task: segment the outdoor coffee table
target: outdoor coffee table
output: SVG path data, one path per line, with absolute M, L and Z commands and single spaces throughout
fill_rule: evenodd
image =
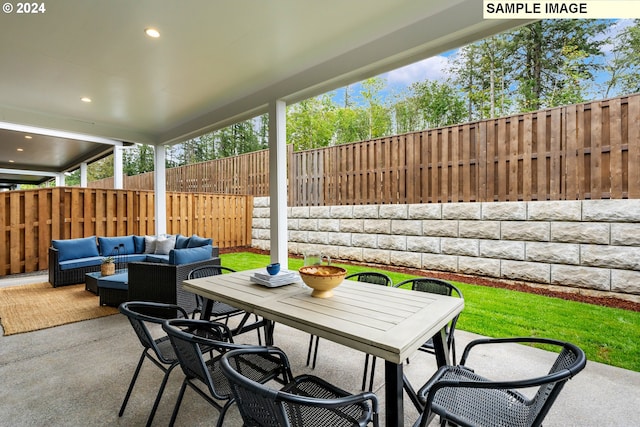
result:
M 311 297 L 311 289 L 296 284 L 275 288 L 270 288 L 250 282 L 251 273 L 260 270 L 250 270 L 183 281 L 183 288 L 213 300 L 223 302 L 270 320 L 344 345 L 381 358 L 385 359 L 385 417 L 387 426 L 402 427 L 404 423 L 403 390 L 403 362 L 432 336 L 439 366 L 450 363 L 445 338 L 445 327 L 452 318 L 462 311 L 464 304 L 463 299 L 390 287 L 375 286 L 365 283 L 347 280 L 334 290 L 334 297 L 322 299 Z

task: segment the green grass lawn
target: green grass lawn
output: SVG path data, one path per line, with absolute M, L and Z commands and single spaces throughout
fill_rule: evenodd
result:
M 523 336 L 535 336 L 552 338 L 572 342 L 584 350 L 589 360 L 640 372 L 640 312 L 629 311 L 504 289 L 454 282 L 462 292 L 465 298 L 465 307 L 458 321 L 458 329 L 492 337 Z M 244 270 L 263 267 L 269 263 L 269 256 L 246 252 L 222 254 L 222 265 L 237 270 Z M 390 276 L 395 284 L 415 276 L 366 266 L 350 265 L 334 263 L 347 269 L 349 273 L 364 271 L 381 271 Z M 296 270 L 303 265 L 303 259 L 291 258 L 289 262 L 289 269 Z

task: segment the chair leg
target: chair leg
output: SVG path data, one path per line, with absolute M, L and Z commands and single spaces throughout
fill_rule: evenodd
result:
M 123 414 L 129 399 L 139 373 L 144 360 L 146 356 L 146 350 L 142 352 L 139 362 L 135 370 L 129 386 L 122 404 L 119 413 L 120 418 Z
M 456 362 L 456 355 L 455 344 L 455 340 L 453 337 L 451 343 L 451 347 L 452 363 L 454 367 L 457 363 Z
M 310 335 L 307 357 L 306 362 L 306 366 L 308 366 L 310 365 L 311 357 L 313 346 L 314 335 Z
M 365 361 L 363 375 L 361 390 L 364 391 L 366 390 L 366 385 L 367 377 L 369 366 L 369 358 L 370 356 L 367 352 L 365 355 Z
M 169 427 L 173 427 L 175 423 L 180 406 L 187 386 L 187 379 L 185 378 L 183 382 L 175 405 L 172 414 L 169 425 Z
M 424 409 L 425 409 L 422 405 L 417 396 L 417 394 L 413 388 L 405 374 L 403 374 L 403 388 L 407 395 L 410 399 L 414 405 L 414 406 L 419 413 L 423 413 Z M 425 425 L 429 423 L 428 421 Z
M 217 422 L 216 427 L 222 427 L 223 423 L 226 413 L 230 406 L 231 406 L 235 403 L 235 399 L 230 399 L 220 410 L 220 414 L 219 414 Z
M 173 363 L 166 371 L 159 389 L 151 411 L 148 418 L 146 426 L 150 427 L 160 402 L 162 395 L 167 383 L 170 374 L 174 367 L 178 366 L 178 362 Z
M 313 361 L 312 369 L 315 369 L 317 360 L 318 351 L 319 337 L 317 336 L 315 336 L 315 345 Z
M 374 379 L 376 362 L 376 357 L 374 356 L 372 356 L 372 360 L 370 376 L 370 380 L 369 387 L 368 391 L 372 391 Z
M 260 328 L 256 328 L 258 336 L 259 347 L 260 346 L 262 346 L 262 338 L 260 332 Z M 256 323 L 259 322 L 259 318 L 258 315 L 255 315 L 255 319 Z M 265 341 L 266 339 L 266 328 L 265 330 Z

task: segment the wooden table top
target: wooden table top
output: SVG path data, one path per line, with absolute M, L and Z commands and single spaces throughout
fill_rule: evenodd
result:
M 419 347 L 447 324 L 465 306 L 462 299 L 347 280 L 333 290 L 335 296 L 328 298 L 316 298 L 311 296 L 311 289 L 299 283 L 273 288 L 251 283 L 250 276 L 259 269 L 184 281 L 184 288 L 205 297 L 226 303 L 271 320 L 382 358 L 390 362 L 399 364 L 416 351 Z

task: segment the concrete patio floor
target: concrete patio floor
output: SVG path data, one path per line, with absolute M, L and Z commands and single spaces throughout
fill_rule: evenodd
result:
M 126 318 L 117 314 L 105 317 L 23 334 L 0 337 L 0 426 L 139 426 L 144 425 L 161 379 L 161 372 L 146 360 L 124 416 L 118 418 L 118 411 L 141 351 L 141 347 Z M 544 426 L 632 426 L 640 423 L 640 374 L 589 361 L 586 368 L 566 385 L 545 421 Z M 289 356 L 294 374 L 312 372 L 350 391 L 357 392 L 361 384 L 364 357 L 363 353 L 320 339 L 317 368 L 313 371 L 305 366 L 308 341 L 308 334 L 277 324 L 275 332 L 275 341 Z M 470 364 L 480 373 L 501 371 L 502 378 L 512 375 L 517 368 L 525 367 L 527 374 L 536 375 L 544 373 L 556 355 L 547 351 L 521 346 L 512 346 L 497 354 L 478 352 Z M 188 389 L 176 422 L 177 426 L 209 426 L 217 419 L 218 412 L 192 391 Z M 171 376 L 153 424 L 159 426 L 168 424 L 183 374 L 175 369 Z M 436 370 L 433 356 L 418 352 L 405 367 L 405 372 L 414 386 L 418 387 Z M 383 363 L 378 362 L 374 391 L 380 398 L 382 417 L 384 410 Z M 456 331 L 457 347 L 459 355 L 465 344 L 478 336 L 464 331 Z M 405 425 L 411 426 L 419 414 L 405 398 Z M 236 407 L 229 411 L 224 426 L 242 426 Z M 238 338 L 236 342 L 257 343 L 256 333 L 248 333 Z

